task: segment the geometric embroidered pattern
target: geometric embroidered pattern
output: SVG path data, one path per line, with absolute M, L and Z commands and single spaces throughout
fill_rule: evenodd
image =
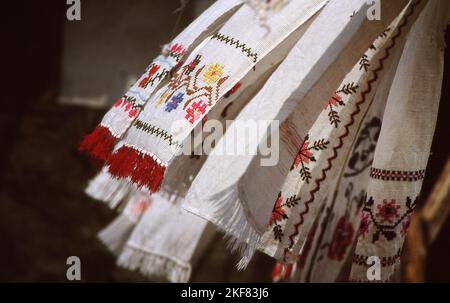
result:
M 374 168 L 372 167 L 370 171 L 370 177 L 374 179 L 380 179 L 386 181 L 409 181 L 409 182 L 421 180 L 424 178 L 425 170 L 409 171 L 399 171 L 382 169 Z
M 256 63 L 258 59 L 258 55 L 257 53 L 252 51 L 251 47 L 247 47 L 245 43 L 241 43 L 239 40 L 223 34 L 217 33 L 211 37 L 211 39 L 215 39 L 231 46 L 235 46 L 235 48 L 240 49 L 244 53 L 250 58 L 253 58 L 253 62 Z
M 141 120 L 137 119 L 134 123 L 135 128 L 148 133 L 157 137 L 161 138 L 169 143 L 170 146 L 174 145 L 175 146 L 180 146 L 179 142 L 178 142 L 174 140 L 172 135 L 171 135 L 166 131 L 155 126 L 147 123 Z
M 377 242 L 382 235 L 387 241 L 391 241 L 399 236 L 397 232 L 397 227 L 402 223 L 400 235 L 404 236 L 409 226 L 410 217 L 417 204 L 418 198 L 412 199 L 410 197 L 406 197 L 406 203 L 400 203 L 405 205 L 406 209 L 402 214 L 401 207 L 395 199 L 386 199 L 376 204 L 376 209 L 373 197 L 369 197 L 364 206 L 362 212 L 369 215 L 364 217 L 365 222 L 360 228 L 366 228 L 369 224 L 374 224 L 375 231 L 373 234 L 372 243 Z
M 391 266 L 395 264 L 397 259 L 401 258 L 401 250 L 400 248 L 394 256 L 386 257 L 381 257 L 380 259 L 382 268 L 383 267 Z M 366 256 L 355 254 L 353 258 L 353 263 L 362 266 L 371 266 L 366 263 L 368 259 L 368 256 Z
M 333 160 L 337 159 L 338 151 L 343 146 L 344 139 L 348 136 L 350 127 L 355 123 L 354 117 L 361 111 L 361 105 L 367 101 L 367 94 L 371 92 L 373 83 L 377 81 L 379 72 L 384 69 L 384 62 L 390 55 L 392 50 L 397 44 L 397 40 L 402 34 L 403 27 L 408 24 L 409 18 L 414 12 L 415 8 L 419 2 L 414 2 L 403 17 L 397 29 L 397 33 L 390 37 L 390 44 L 384 51 L 384 56 L 378 59 L 377 67 L 372 72 L 372 77 L 367 82 L 367 87 L 361 94 L 361 98 L 355 105 L 355 110 L 350 113 L 349 122 L 344 126 L 345 132 L 338 137 L 338 144 L 332 148 L 332 156 L 325 160 L 328 164 L 324 169 L 323 167 L 321 176 L 314 181 L 315 185 L 314 187 L 310 192 L 310 198 L 304 202 L 306 209 L 299 214 L 300 220 L 294 224 L 294 231 L 288 236 L 289 244 L 284 250 L 284 259 L 287 260 L 288 254 L 292 252 L 292 248 L 295 243 L 294 239 L 299 233 L 300 226 L 304 224 L 304 217 L 309 211 L 309 204 L 313 203 L 315 200 L 316 193 L 321 189 L 321 183 L 327 178 L 327 172 L 333 167 Z

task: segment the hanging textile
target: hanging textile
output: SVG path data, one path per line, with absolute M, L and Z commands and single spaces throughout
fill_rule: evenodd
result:
M 101 239 L 119 258 L 119 265 L 140 271 L 151 278 L 180 282 L 187 282 L 199 255 L 209 243 L 213 225 L 225 234 L 232 250 L 239 250 L 242 258 L 237 267 L 245 269 L 257 249 L 277 260 L 273 274 L 274 280 L 301 282 L 331 282 L 341 280 L 369 281 L 372 256 L 380 258 L 381 273 L 378 281 L 389 281 L 397 268 L 402 246 L 424 177 L 437 115 L 443 71 L 443 34 L 450 4 L 444 0 L 381 1 L 382 19 L 374 22 L 366 18 L 370 5 L 364 0 L 316 0 L 276 1 L 260 6 L 257 1 L 218 1 L 173 41 L 168 52 L 158 58 L 168 64 L 153 63 L 142 77 L 105 117 L 100 126 L 82 142 L 81 149 L 106 162 L 101 172 L 90 182 L 86 192 L 91 196 L 123 211 L 114 222 L 99 235 Z M 196 137 L 197 131 L 212 133 L 207 121 L 217 121 L 226 132 L 215 137 L 212 153 L 202 153 L 210 138 Z M 245 126 L 256 121 L 269 122 L 247 137 Z M 222 153 L 235 143 L 234 154 Z

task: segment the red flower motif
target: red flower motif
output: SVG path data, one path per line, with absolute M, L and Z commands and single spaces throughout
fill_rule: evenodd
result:
M 364 238 L 365 236 L 369 231 L 369 227 L 371 223 L 370 216 L 368 213 L 364 213 L 361 220 L 359 228 L 358 235 Z
M 208 105 L 201 100 L 197 102 L 194 102 L 191 106 L 191 107 L 186 110 L 186 114 L 185 119 L 186 119 L 192 124 L 196 123 L 194 122 L 201 118 L 202 115 L 206 112 L 207 106 Z
M 345 217 L 341 217 L 336 226 L 333 236 L 333 238 L 328 250 L 328 257 L 333 260 L 337 260 L 339 261 L 343 260 L 346 251 L 348 247 L 352 242 L 354 231 L 352 224 L 349 222 L 347 222 Z
M 393 223 L 393 220 L 399 217 L 398 210 L 400 206 L 395 204 L 396 201 L 393 198 L 392 200 L 388 202 L 385 198 L 382 205 L 377 205 L 378 211 L 376 215 L 376 216 L 380 218 L 381 222 L 382 223 L 386 222 L 391 223 Z
M 338 95 L 335 93 L 329 100 L 324 107 L 325 110 L 329 105 L 335 106 L 342 105 L 343 103 L 342 98 Z
M 306 140 L 303 144 L 299 152 L 294 161 L 294 166 L 297 167 L 300 163 L 304 163 L 308 164 L 312 159 L 313 161 L 313 154 L 309 149 L 309 141 Z
M 282 207 L 282 203 L 283 199 L 281 195 L 281 193 L 280 192 L 274 206 L 269 222 L 269 226 L 270 226 L 278 221 L 281 221 L 282 219 L 287 217 L 285 212 Z

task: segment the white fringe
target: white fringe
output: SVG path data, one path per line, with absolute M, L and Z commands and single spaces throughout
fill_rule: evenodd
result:
M 209 221 L 216 225 L 219 230 L 225 233 L 224 237 L 227 242 L 229 249 L 233 252 L 237 252 L 241 255 L 241 259 L 237 265 L 237 270 L 244 270 L 248 265 L 256 251 L 260 236 L 249 222 L 244 209 L 239 198 L 237 185 L 231 187 L 211 197 L 203 204 L 207 206 L 207 213 L 190 207 L 190 203 L 182 203 L 184 209 Z M 185 201 L 194 200 L 205 200 L 200 198 L 193 192 L 189 192 L 188 197 Z
M 135 270 L 138 269 L 140 273 L 151 279 L 154 279 L 158 281 L 167 280 L 173 283 L 188 283 L 191 273 L 191 265 L 187 263 L 156 253 L 144 250 L 134 246 L 127 244 L 123 250 L 117 262 L 118 265 L 131 270 Z
M 92 198 L 106 203 L 113 209 L 117 207 L 120 203 L 127 195 L 131 193 L 133 189 L 126 180 L 119 180 L 112 177 L 107 171 L 103 170 L 95 178 L 91 180 L 88 186 L 85 190 L 85 193 Z
M 105 228 L 99 232 L 98 237 L 101 241 L 116 257 L 119 256 L 130 236 L 135 226 L 135 222 L 134 222 L 127 216 L 121 213 L 116 219 Z

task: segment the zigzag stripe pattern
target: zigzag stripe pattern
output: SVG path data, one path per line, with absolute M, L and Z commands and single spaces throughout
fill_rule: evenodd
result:
M 137 119 L 134 123 L 134 127 L 137 129 L 145 132 L 160 138 L 168 142 L 170 146 L 174 145 L 175 146 L 180 146 L 179 142 L 174 140 L 172 135 L 171 135 L 166 131 L 155 126 L 147 123 L 141 120 Z
M 348 136 L 350 132 L 349 129 L 355 122 L 354 117 L 361 112 L 361 104 L 365 103 L 367 95 L 372 89 L 372 84 L 378 80 L 378 72 L 384 68 L 384 62 L 389 56 L 391 50 L 395 47 L 397 38 L 401 36 L 403 27 L 406 26 L 409 17 L 414 13 L 414 9 L 422 0 L 417 0 L 415 3 L 411 4 L 410 11 L 406 14 L 398 28 L 398 32 L 391 38 L 392 44 L 385 49 L 385 55 L 379 59 L 379 66 L 372 72 L 374 76 L 372 79 L 367 82 L 368 86 L 366 90 L 361 93 L 362 99 L 355 104 L 355 110 L 350 115 L 350 121 L 344 126 L 345 132 L 338 138 L 339 142 L 336 146 L 333 147 L 333 155 L 327 159 L 328 165 L 322 171 L 322 176 L 315 180 L 315 187 L 310 192 L 310 198 L 304 203 L 305 207 L 305 210 L 299 214 L 300 218 L 299 222 L 294 225 L 294 232 L 289 237 L 289 246 L 284 249 L 284 260 L 286 260 L 290 250 L 294 245 L 294 239 L 299 233 L 299 228 L 304 222 L 304 215 L 309 212 L 309 204 L 313 203 L 315 199 L 315 194 L 320 190 L 320 186 L 327 176 L 326 172 L 332 168 L 332 161 L 336 159 L 338 154 L 338 150 L 343 147 L 343 139 Z
M 399 171 L 382 169 L 374 168 L 372 167 L 370 171 L 370 177 L 374 179 L 380 179 L 386 181 L 409 181 L 409 182 L 421 180 L 424 178 L 425 170 L 409 171 Z
M 211 39 L 215 39 L 231 46 L 233 46 L 238 49 L 241 49 L 242 52 L 246 54 L 248 58 L 253 58 L 253 62 L 256 63 L 258 59 L 258 55 L 255 51 L 254 53 L 251 48 L 246 45 L 246 44 L 241 42 L 237 39 L 231 37 L 220 33 L 215 33 L 211 38 Z

